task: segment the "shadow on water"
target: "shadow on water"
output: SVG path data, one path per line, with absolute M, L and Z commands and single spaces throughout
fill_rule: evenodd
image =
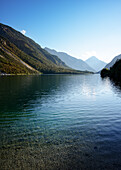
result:
M 112 91 L 113 89 L 114 93 L 118 94 L 119 97 L 121 97 L 121 82 L 119 82 L 109 78 L 110 77 L 103 77 L 105 78 L 101 78 L 103 82 L 107 82 L 106 81 L 110 82 L 110 86 L 112 86 Z
M 31 111 L 33 105 L 38 99 L 40 103 L 40 105 L 47 100 L 54 94 L 59 91 L 61 91 L 65 93 L 70 90 L 70 91 L 77 87 L 77 88 L 81 87 L 82 88 L 91 85 L 92 86 L 93 85 L 93 81 L 92 81 L 90 76 L 88 76 L 88 81 L 90 81 L 89 85 L 88 84 L 85 80 L 85 75 L 82 75 L 81 79 L 78 75 L 52 75 L 44 75 L 42 76 L 5 76 L 0 77 L 0 114 L 10 113 L 17 113 L 21 112 L 26 113 L 26 111 Z
M 43 96 L 49 96 L 49 92 L 51 95 L 51 92 L 57 88 L 63 81 L 64 80 L 60 78 L 62 77 L 56 76 L 10 76 L 6 77 L 0 77 L 0 109 L 1 113 L 14 112 L 25 112 L 27 106 L 27 109 L 30 105 L 29 104 L 30 101 L 34 101 L 33 102 L 38 98 L 42 99 L 40 98 Z
M 121 82 L 118 82 L 111 80 L 112 83 L 117 89 L 121 91 Z

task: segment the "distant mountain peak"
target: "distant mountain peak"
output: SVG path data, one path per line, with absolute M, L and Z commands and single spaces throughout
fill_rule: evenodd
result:
M 78 59 L 67 54 L 68 53 L 62 52 L 57 52 L 56 50 L 50 49 L 46 47 L 45 46 L 45 50 L 49 52 L 50 54 L 58 56 L 65 64 L 71 68 L 82 71 L 88 71 L 95 72 L 95 69 L 91 68 L 86 62 L 80 59 Z
M 100 60 L 96 57 L 94 56 L 90 56 L 92 57 L 88 58 L 85 62 L 91 67 L 97 71 L 97 72 L 104 68 L 106 64 L 105 62 Z
M 91 60 L 95 60 L 105 62 L 99 59 L 95 56 L 92 56 L 90 57 L 86 60 L 85 61 Z
M 91 56 L 90 59 L 99 59 L 97 57 L 93 56 Z M 88 59 L 89 59 L 89 58 L 88 57 Z

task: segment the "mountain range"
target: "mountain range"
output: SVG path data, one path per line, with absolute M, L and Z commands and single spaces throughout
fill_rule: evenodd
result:
M 56 56 L 49 53 L 45 50 L 38 44 L 31 39 L 23 35 L 23 34 L 8 26 L 0 23 L 0 71 L 1 73 L 14 74 L 30 74 L 51 73 L 82 73 L 81 71 L 77 71 L 70 68 L 62 61 Z
M 103 69 L 106 65 L 106 63 L 98 59 L 94 56 L 93 56 L 89 58 L 85 61 L 90 67 L 91 67 L 95 69 L 96 71 L 97 72 Z
M 106 65 L 106 63 L 100 60 L 93 56 L 84 61 L 71 56 L 66 53 L 62 52 L 58 52 L 55 50 L 53 50 L 46 47 L 44 50 L 41 46 L 31 39 L 27 37 L 18 31 L 17 31 L 11 27 L 8 26 L 0 23 L 0 74 L 38 74 L 43 73 L 47 74 L 62 73 L 62 74 L 66 73 L 77 74 L 84 73 L 97 72 L 103 69 L 103 68 L 107 68 L 109 69 L 114 65 L 117 60 L 121 59 L 121 55 L 116 56 L 110 63 Z
M 80 59 L 78 59 L 67 54 L 68 53 L 61 52 L 57 52 L 56 50 L 45 47 L 45 50 L 49 52 L 50 54 L 58 56 L 63 62 L 71 68 L 78 70 L 86 71 L 90 71 L 95 72 L 95 69 L 90 67 L 89 65 L 82 60 Z

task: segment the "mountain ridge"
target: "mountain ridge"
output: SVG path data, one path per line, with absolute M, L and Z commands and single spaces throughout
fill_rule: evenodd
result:
M 85 59 L 85 61 L 87 64 L 93 68 L 95 68 L 95 69 L 97 72 L 101 70 L 105 67 L 106 63 L 105 62 L 100 60 L 96 57 L 94 56 L 89 57 L 86 61 Z
M 116 62 L 116 61 L 121 59 L 121 54 L 120 54 L 116 56 L 111 60 L 112 61 L 108 63 L 105 67 L 106 68 L 110 69 Z
M 94 72 L 96 71 L 89 66 L 88 67 L 88 63 L 87 65 L 83 60 L 79 59 L 76 58 L 71 56 L 64 52 L 57 52 L 56 50 L 48 48 L 48 47 L 43 48 L 50 53 L 59 57 L 65 64 L 71 68 L 78 70 L 86 71 L 90 71 Z
M 43 73 L 48 74 L 63 73 L 61 74 L 67 73 L 76 74 L 83 73 L 76 70 L 70 69 L 64 62 L 60 60 L 60 58 L 54 55 L 52 55 L 45 50 L 38 44 L 34 41 L 28 37 L 27 37 L 18 31 L 17 31 L 11 27 L 0 23 L 0 72 L 6 73 L 9 74 L 38 74 Z

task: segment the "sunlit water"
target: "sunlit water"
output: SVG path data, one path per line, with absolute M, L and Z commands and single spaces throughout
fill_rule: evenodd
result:
M 121 91 L 120 87 L 116 86 L 108 79 L 101 79 L 99 75 L 44 75 L 40 76 L 1 76 L 0 79 L 0 155 L 0 169 L 44 169 L 60 169 L 66 170 L 74 169 L 72 170 L 81 169 L 90 169 L 94 170 L 101 169 L 121 169 Z

